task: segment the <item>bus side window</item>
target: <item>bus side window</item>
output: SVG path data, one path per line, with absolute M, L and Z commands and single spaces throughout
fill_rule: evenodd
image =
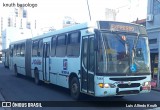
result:
M 53 37 L 51 43 L 51 56 L 54 57 L 56 52 L 55 49 L 56 51 L 56 37 Z
M 91 39 L 90 37 L 89 50 L 90 48 L 89 53 L 90 57 L 89 58 L 89 70 L 93 72 L 94 72 L 94 67 L 95 69 L 94 64 L 95 60 L 94 59 L 94 37 L 92 37 Z
M 13 48 L 11 48 L 10 52 L 10 56 L 13 57 Z
M 57 57 L 64 57 L 66 54 L 66 35 L 62 35 L 58 36 L 58 40 L 57 38 L 58 42 L 57 40 L 56 54 Z
M 80 53 L 80 32 L 77 32 L 69 34 L 68 39 L 67 53 L 67 56 L 72 57 L 78 57 Z
M 38 50 L 38 41 L 33 41 L 32 44 L 32 56 L 35 57 L 37 56 Z
M 17 46 L 17 50 L 16 55 L 19 56 L 20 56 L 20 51 L 21 45 L 19 43 Z
M 40 57 L 44 56 L 43 55 L 43 51 L 42 53 L 43 49 L 43 40 L 40 40 L 39 43 L 38 47 L 38 51 L 37 55 Z
M 13 54 L 15 56 L 16 56 L 17 46 L 18 45 L 14 45 Z
M 20 55 L 23 57 L 25 56 L 25 44 L 24 43 L 22 44 L 21 45 Z

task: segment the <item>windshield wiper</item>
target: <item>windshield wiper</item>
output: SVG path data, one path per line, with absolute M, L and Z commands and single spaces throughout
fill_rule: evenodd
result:
M 131 64 L 133 64 L 135 55 L 136 49 L 137 44 L 139 39 L 139 33 L 134 41 L 134 42 L 132 50 L 131 59 L 132 57 Z
M 134 61 L 136 51 L 136 47 L 139 39 L 139 34 L 138 34 L 135 40 L 134 41 L 134 42 L 131 55 L 131 64 L 130 69 L 131 67 L 131 72 L 136 72 L 138 70 L 136 69 L 137 67 Z

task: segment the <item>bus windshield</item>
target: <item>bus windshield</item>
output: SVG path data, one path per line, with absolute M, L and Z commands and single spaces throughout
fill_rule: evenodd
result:
M 141 35 L 137 37 L 136 35 L 128 35 L 113 33 L 101 33 L 100 42 L 100 47 L 98 53 L 97 62 L 98 60 L 98 68 L 97 72 L 100 73 L 121 73 L 125 74 L 134 73 L 150 73 L 150 68 L 149 63 L 150 65 L 149 55 L 149 51 L 147 37 Z M 124 39 L 120 38 L 123 37 L 124 37 Z

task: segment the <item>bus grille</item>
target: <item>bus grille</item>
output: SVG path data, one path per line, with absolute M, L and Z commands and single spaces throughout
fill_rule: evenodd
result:
M 139 92 L 139 90 L 129 90 L 127 91 L 123 91 L 117 92 L 117 95 L 122 95 L 125 94 L 123 95 L 128 94 L 138 94 Z
M 140 85 L 140 83 L 131 83 L 130 85 L 128 84 L 118 84 L 117 86 L 120 88 L 128 88 L 139 87 Z
M 121 78 L 109 78 L 110 80 L 115 81 L 137 81 L 145 79 L 147 77 L 123 77 Z

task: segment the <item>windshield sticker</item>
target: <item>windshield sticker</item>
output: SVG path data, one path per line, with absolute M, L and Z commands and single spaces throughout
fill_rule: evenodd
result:
M 130 67 L 130 69 L 132 72 L 136 72 L 137 70 L 137 66 L 134 64 L 133 63 Z

